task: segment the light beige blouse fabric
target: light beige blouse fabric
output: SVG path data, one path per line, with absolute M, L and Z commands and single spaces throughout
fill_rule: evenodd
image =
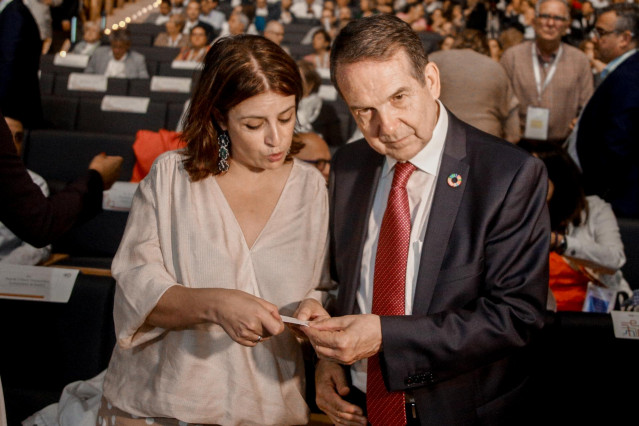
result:
M 309 410 L 304 400 L 304 368 L 300 346 L 289 330 L 252 348 L 235 343 L 219 325 L 205 325 L 179 331 L 171 331 L 143 324 L 145 319 L 168 288 L 174 285 L 183 285 L 194 288 L 219 288 L 238 289 L 262 298 L 278 306 L 281 314 L 291 315 L 301 300 L 309 297 L 322 300 L 330 286 L 327 262 L 328 236 L 328 202 L 325 180 L 315 168 L 296 160 L 273 214 L 252 247 L 248 249 L 240 227 L 214 177 L 192 183 L 183 167 L 181 151 L 172 151 L 159 157 L 137 191 L 122 242 L 113 262 L 112 271 L 117 282 L 114 317 L 118 344 L 115 349 L 105 378 L 104 395 L 110 403 L 124 411 L 137 416 L 168 417 L 191 423 L 242 424 L 306 424 Z

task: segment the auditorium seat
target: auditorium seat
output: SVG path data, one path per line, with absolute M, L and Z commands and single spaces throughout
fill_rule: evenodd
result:
M 150 97 L 152 101 L 175 102 L 184 102 L 191 97 L 191 93 L 193 89 L 193 83 L 191 83 L 191 92 L 186 93 L 184 92 L 173 92 L 151 91 L 151 79 L 131 79 L 129 82 L 128 95 L 133 96 Z
M 131 23 L 126 27 L 132 35 L 141 34 L 145 34 L 154 36 L 165 30 L 165 27 L 162 25 L 158 25 L 151 23 Z
M 41 95 L 49 95 L 53 93 L 53 89 L 54 83 L 55 73 L 51 72 L 41 72 L 39 78 L 39 82 Z
M 72 96 L 87 97 L 102 98 L 105 94 L 121 96 L 126 96 L 128 89 L 128 83 L 127 79 L 119 78 L 107 78 L 107 87 L 106 92 L 87 90 L 68 90 L 68 81 L 71 74 L 59 74 L 55 76 L 53 94 L 59 96 Z
M 125 134 L 134 136 L 137 131 L 143 129 L 156 131 L 165 126 L 166 114 L 166 110 L 167 106 L 165 102 L 150 102 L 146 113 L 140 113 L 113 111 L 101 111 L 101 99 L 85 98 L 80 98 L 80 105 L 76 129 L 80 131 L 113 134 Z
M 639 290 L 639 219 L 623 218 L 618 218 L 618 223 L 622 240 L 623 241 L 626 258 L 626 263 L 622 268 L 622 273 L 632 289 L 636 289 Z
M 66 130 L 70 131 L 75 130 L 76 126 L 79 106 L 79 97 L 73 96 L 42 95 L 41 99 L 44 119 L 44 127 L 50 129 Z

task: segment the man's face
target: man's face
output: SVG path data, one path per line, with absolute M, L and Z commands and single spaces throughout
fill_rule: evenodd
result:
M 266 26 L 264 33 L 264 37 L 274 42 L 275 44 L 280 45 L 284 37 L 284 26 L 277 22 L 273 22 Z
M 159 10 L 162 15 L 166 15 L 170 14 L 171 10 L 171 8 L 170 4 L 164 2 L 160 4 L 159 9 Z
M 89 43 L 93 43 L 98 41 L 100 38 L 100 32 L 99 28 L 91 26 L 89 26 L 84 28 L 83 40 Z
M 536 37 L 536 39 L 546 41 L 559 41 L 564 34 L 569 24 L 569 12 L 565 5 L 559 1 L 548 1 L 540 5 L 538 17 L 537 15 L 533 21 Z
M 598 35 L 593 39 L 596 44 L 596 49 L 599 59 L 605 63 L 607 63 L 624 53 L 621 45 L 619 44 L 623 43 L 624 34 L 615 32 L 617 17 L 615 11 L 610 11 L 600 15 L 597 20 L 595 26 L 596 30 L 595 33 L 602 34 L 601 36 Z
M 412 65 L 404 50 L 400 50 L 386 61 L 367 60 L 339 66 L 337 72 L 337 84 L 359 127 L 370 146 L 380 154 L 389 156 L 399 161 L 407 161 L 414 157 L 430 140 L 438 118 L 439 108 L 437 101 L 440 93 L 439 72 L 435 64 L 431 62 L 424 68 L 425 85 L 421 84 L 411 73 Z
M 238 16 L 232 13 L 228 20 L 228 22 L 229 30 L 230 34 L 235 35 L 244 33 L 244 26 Z
M 19 121 L 5 116 L 5 120 L 11 132 L 15 146 L 18 154 L 21 154 L 22 148 L 22 143 L 24 139 L 24 129 L 22 123 Z
M 200 4 L 194 1 L 190 1 L 187 6 L 185 13 L 189 21 L 194 21 L 198 20 L 200 13 Z
M 124 41 L 118 40 L 111 42 L 111 48 L 113 55 L 114 59 L 119 60 L 127 53 L 130 47 L 130 43 Z

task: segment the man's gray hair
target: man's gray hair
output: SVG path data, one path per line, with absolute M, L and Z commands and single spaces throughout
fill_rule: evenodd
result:
M 570 18 L 570 15 L 571 7 L 567 1 L 565 0 L 538 0 L 536 4 L 535 5 L 535 13 L 537 17 L 540 13 L 540 9 L 541 5 L 545 3 L 550 1 L 554 1 L 562 3 L 566 8 L 566 18 Z
M 617 3 L 608 6 L 600 10 L 599 15 L 600 16 L 604 13 L 609 12 L 613 12 L 616 14 L 617 18 L 615 26 L 615 31 L 619 33 L 629 31 L 632 35 L 632 39 L 636 44 L 638 40 L 639 28 L 639 5 L 626 3 Z

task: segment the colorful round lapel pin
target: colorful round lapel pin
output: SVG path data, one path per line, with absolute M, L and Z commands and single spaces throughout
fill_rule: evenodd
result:
M 461 185 L 462 183 L 462 178 L 461 174 L 453 173 L 448 176 L 447 181 L 448 185 L 453 188 L 455 188 Z

